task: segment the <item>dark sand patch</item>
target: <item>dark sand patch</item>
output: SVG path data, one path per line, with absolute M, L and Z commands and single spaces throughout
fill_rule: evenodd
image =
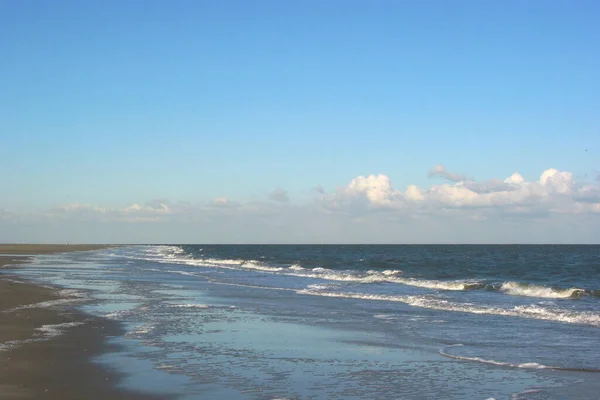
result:
M 96 356 L 116 349 L 107 344 L 106 337 L 123 334 L 122 329 L 117 322 L 90 316 L 75 310 L 71 307 L 32 308 L 18 308 L 22 306 L 60 299 L 60 290 L 17 281 L 7 274 L 11 265 L 27 262 L 28 257 L 0 256 L 0 269 L 5 269 L 0 278 L 0 398 L 13 399 L 162 399 L 166 396 L 155 396 L 118 389 L 119 374 L 91 361 Z M 34 254 L 94 250 L 105 246 L 0 245 L 0 254 Z M 51 337 L 57 327 L 62 334 Z

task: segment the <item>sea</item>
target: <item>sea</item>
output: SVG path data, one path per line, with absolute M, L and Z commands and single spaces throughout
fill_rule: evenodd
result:
M 119 347 L 93 360 L 122 372 L 121 387 L 184 399 L 584 399 L 600 399 L 600 246 L 539 245 L 146 245 L 114 247 L 102 250 L 37 256 L 32 263 L 17 271 L 24 278 L 63 288 L 64 299 L 37 306 L 75 305 L 87 313 L 122 322 L 125 334 L 107 339 Z

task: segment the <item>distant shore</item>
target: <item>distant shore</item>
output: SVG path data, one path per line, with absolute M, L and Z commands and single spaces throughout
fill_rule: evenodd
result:
M 0 255 L 7 254 L 32 255 L 58 253 L 64 252 L 83 251 L 96 250 L 115 246 L 113 245 L 99 245 L 77 244 L 0 244 Z
M 31 255 L 94 250 L 109 247 L 108 245 L 60 245 L 0 244 L 0 398 L 13 399 L 151 399 L 166 398 L 125 391 L 117 388 L 119 374 L 91 361 L 94 357 L 111 350 L 105 339 L 109 336 L 122 334 L 121 327 L 117 322 L 91 316 L 78 311 L 71 307 L 22 307 L 61 298 L 60 290 L 24 282 L 10 273 L 10 269 L 18 268 L 18 264 L 29 262 Z M 63 334 L 44 340 L 43 333 L 50 325 L 64 324 Z

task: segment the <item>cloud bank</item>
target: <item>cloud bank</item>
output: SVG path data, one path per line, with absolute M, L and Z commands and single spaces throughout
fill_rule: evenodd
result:
M 291 202 L 286 190 L 277 187 L 262 200 L 240 202 L 219 196 L 205 203 L 172 202 L 162 199 L 113 208 L 77 203 L 61 205 L 46 211 L 20 215 L 0 208 L 0 241 L 11 241 L 22 236 L 25 241 L 55 241 L 59 238 L 71 241 L 117 242 L 292 243 L 526 243 L 552 242 L 559 243 L 597 242 L 600 238 L 600 182 L 580 183 L 575 181 L 572 173 L 551 168 L 543 171 L 536 180 L 528 181 L 517 172 L 507 177 L 478 181 L 450 172 L 443 165 L 437 165 L 427 175 L 444 177 L 446 182 L 424 187 L 409 185 L 403 188 L 395 188 L 389 176 L 383 174 L 354 177 L 345 185 L 329 192 L 319 185 L 312 189 L 313 198 L 302 203 Z
M 518 213 L 524 216 L 538 214 L 542 211 L 549 214 L 564 213 L 569 214 L 600 213 L 599 185 L 578 185 L 574 180 L 572 173 L 551 168 L 544 171 L 537 181 L 527 182 L 519 173 L 515 173 L 503 180 L 495 179 L 487 181 L 473 181 L 449 172 L 439 164 L 432 173 L 442 175 L 453 183 L 434 185 L 428 188 L 421 188 L 411 184 L 403 191 L 394 188 L 389 177 L 382 175 L 359 176 L 355 178 L 344 188 L 324 197 L 323 201 L 329 208 L 340 209 L 347 203 L 361 203 L 366 207 L 372 209 L 389 209 L 399 213 L 415 213 L 426 212 L 432 214 L 443 213 L 449 210 L 460 212 L 465 216 L 504 213 Z

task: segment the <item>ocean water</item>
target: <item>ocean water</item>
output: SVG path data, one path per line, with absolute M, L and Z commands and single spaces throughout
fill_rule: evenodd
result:
M 273 246 L 184 245 L 180 246 L 129 246 L 98 251 L 39 256 L 19 273 L 35 281 L 64 286 L 66 301 L 81 302 L 80 307 L 90 313 L 123 322 L 127 334 L 109 340 L 122 345 L 122 350 L 96 359 L 125 373 L 123 387 L 175 395 L 182 399 L 574 399 L 596 399 L 600 390 L 600 246 L 316 246 Z

